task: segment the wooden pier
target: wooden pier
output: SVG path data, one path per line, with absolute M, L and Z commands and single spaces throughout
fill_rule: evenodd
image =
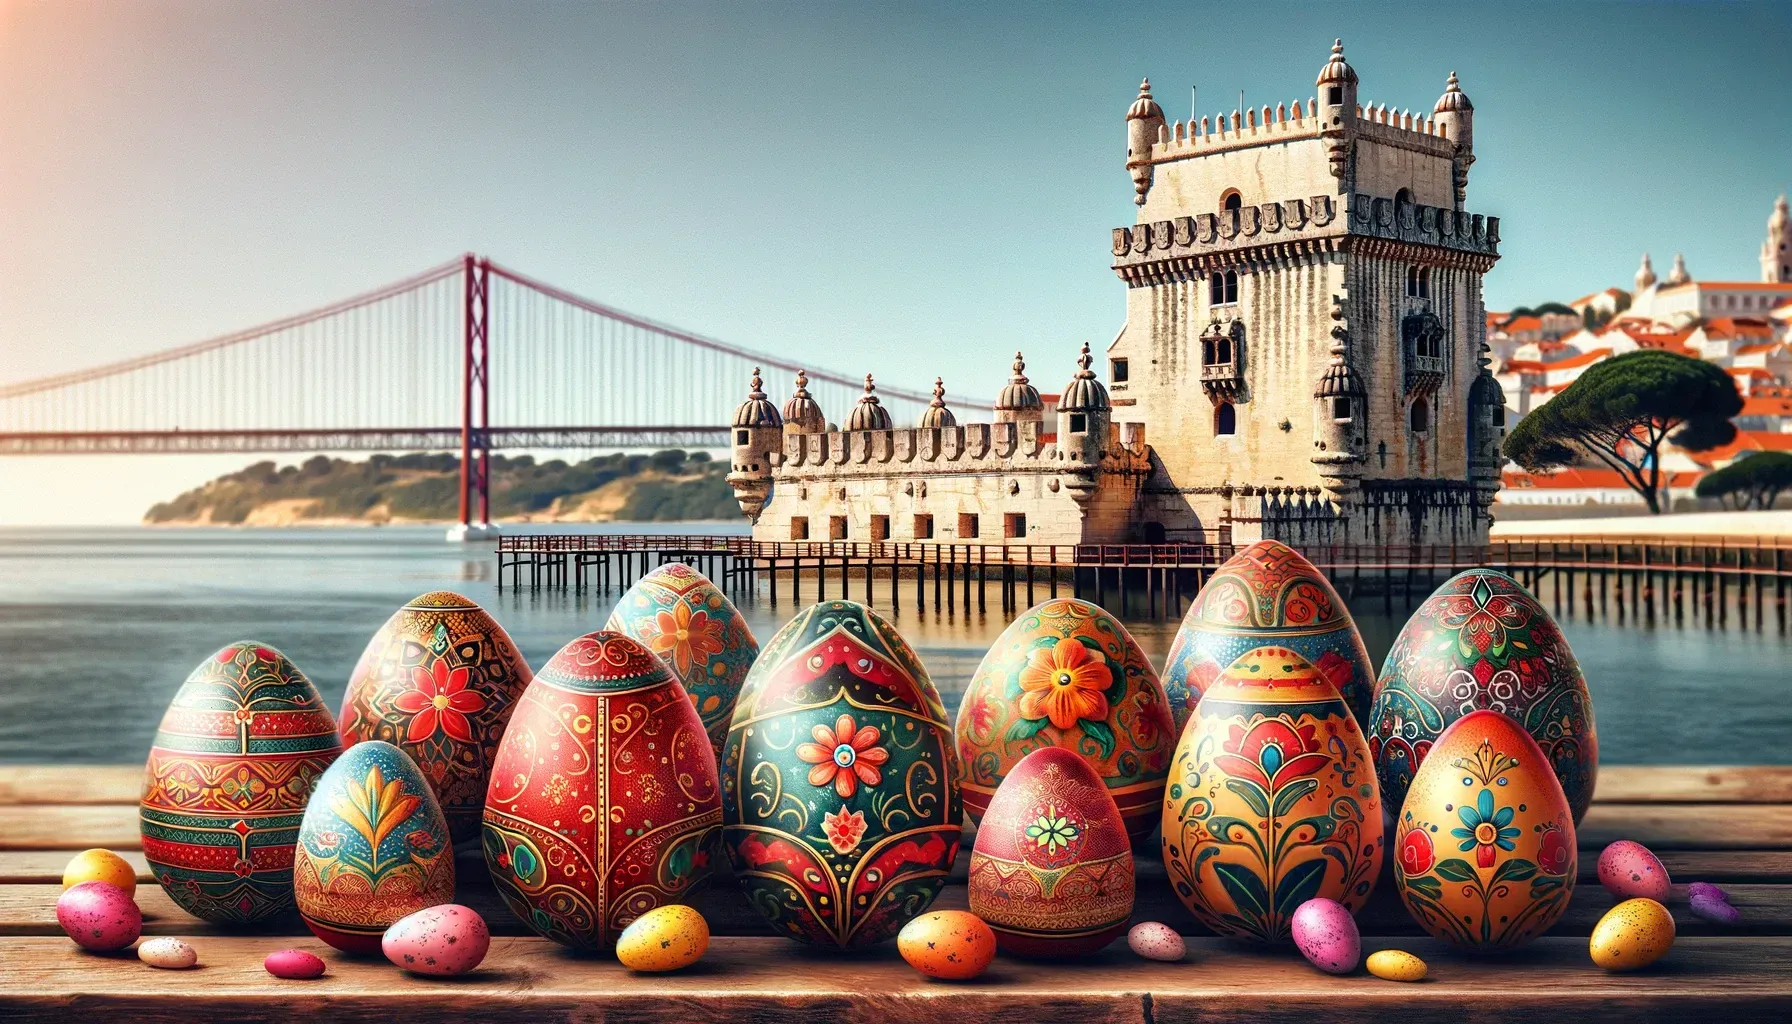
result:
M 495 937 L 481 969 L 457 980 L 405 975 L 381 959 L 354 959 L 327 948 L 291 913 L 253 927 L 223 928 L 188 916 L 161 891 L 141 858 L 137 819 L 140 766 L 0 766 L 0 1020 L 23 1022 L 391 1022 L 781 1022 L 785 1021 L 1032 1024 L 1061 1021 L 1142 1024 L 1195 1021 L 1447 1022 L 1513 1020 L 1585 1024 L 1696 1020 L 1784 1022 L 1792 1005 L 1792 768 L 1602 766 L 1594 804 L 1579 829 L 1579 877 L 1568 911 L 1546 937 L 1512 954 L 1488 958 L 1458 954 L 1422 934 L 1384 876 L 1359 918 L 1365 952 L 1398 947 L 1425 958 L 1431 975 L 1417 986 L 1320 973 L 1290 948 L 1258 949 L 1214 938 L 1181 907 L 1156 855 L 1138 856 L 1136 921 L 1161 920 L 1188 937 L 1189 955 L 1180 963 L 1145 962 L 1117 942 L 1099 954 L 1055 963 L 1000 956 L 985 976 L 972 983 L 932 982 L 906 966 L 890 941 L 851 955 L 829 955 L 773 934 L 725 870 L 695 901 L 716 936 L 700 965 L 671 975 L 634 975 L 607 955 L 577 956 L 533 935 L 501 904 L 476 845 L 457 858 L 457 900 L 484 915 Z M 200 967 L 186 972 L 156 972 L 130 955 L 84 954 L 59 932 L 54 910 L 63 865 L 77 850 L 97 846 L 118 850 L 136 867 L 145 934 L 181 936 L 198 950 Z M 1588 957 L 1588 935 L 1613 900 L 1596 881 L 1595 860 L 1601 847 L 1621 837 L 1642 842 L 1658 853 L 1675 882 L 1669 902 L 1680 935 L 1663 961 L 1635 974 L 1605 974 Z M 1688 912 L 1684 883 L 1703 880 L 1723 885 L 1743 918 L 1733 929 L 1709 924 Z M 267 953 L 296 946 L 324 957 L 329 973 L 309 983 L 273 979 L 260 966 Z M 969 832 L 935 909 L 965 909 Z
M 1131 617 L 1176 618 L 1217 567 L 1237 552 L 1232 544 L 1043 545 L 912 542 L 769 542 L 736 535 L 518 535 L 499 538 L 498 587 L 621 590 L 659 565 L 677 561 L 695 566 L 739 600 L 802 605 L 834 596 L 899 610 L 987 613 L 992 603 L 1006 617 L 1049 597 L 1067 594 L 1094 601 Z M 1449 577 L 1468 567 L 1487 566 L 1511 573 L 1561 614 L 1612 615 L 1640 620 L 1660 617 L 1725 625 L 1731 613 L 1760 629 L 1771 615 L 1780 631 L 1787 630 L 1787 588 L 1792 576 L 1792 538 L 1679 537 L 1525 538 L 1474 546 L 1434 545 L 1337 546 L 1301 549 L 1349 601 L 1378 600 L 1386 607 L 1411 607 Z

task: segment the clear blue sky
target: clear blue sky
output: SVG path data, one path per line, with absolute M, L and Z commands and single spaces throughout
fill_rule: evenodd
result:
M 1470 209 L 1502 217 L 1505 257 L 1486 281 L 1490 309 L 1574 296 L 1629 280 L 1645 248 L 1662 271 L 1683 250 L 1696 277 L 1751 279 L 1771 202 L 1792 180 L 1791 5 L 1683 4 L 926 4 L 148 3 L 0 3 L 0 381 L 23 379 L 196 339 L 323 303 L 473 250 L 591 297 L 720 338 L 916 385 L 940 372 L 957 393 L 993 393 L 1015 348 L 1061 353 L 1110 339 L 1123 318 L 1123 290 L 1108 268 L 1107 229 L 1133 217 L 1123 159 L 1125 109 L 1146 74 L 1172 117 L 1186 117 L 1192 83 L 1206 112 L 1308 97 L 1333 37 L 1343 36 L 1365 100 L 1428 112 L 1454 69 L 1478 108 Z

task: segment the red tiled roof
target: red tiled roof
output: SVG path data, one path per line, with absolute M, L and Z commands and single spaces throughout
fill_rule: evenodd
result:
M 1770 337 L 1773 329 L 1765 320 L 1741 317 L 1737 318 L 1721 317 L 1711 319 L 1705 322 L 1704 329 L 1709 336 L 1722 337 Z
M 1741 346 L 1736 350 L 1735 355 L 1753 355 L 1770 351 L 1779 347 L 1778 343 L 1772 342 L 1765 342 Z
M 1551 371 L 1565 369 L 1571 369 L 1595 363 L 1612 355 L 1612 348 L 1599 348 L 1577 355 L 1544 364 L 1544 371 Z
M 1528 331 L 1537 331 L 1542 329 L 1542 322 L 1540 318 L 1533 316 L 1522 316 L 1513 319 L 1504 325 L 1504 329 L 1509 332 Z
M 1792 283 L 1764 282 L 1736 282 L 1714 281 L 1699 281 L 1694 283 L 1703 288 L 1742 291 L 1765 291 L 1772 292 L 1777 291 L 1792 295 Z
M 1517 488 L 1557 489 L 1592 489 L 1597 488 L 1630 490 L 1629 484 L 1617 471 L 1603 468 L 1565 468 L 1553 472 L 1536 474 L 1509 469 L 1502 472 L 1502 481 L 1507 486 Z M 1668 486 L 1674 488 L 1691 488 L 1702 474 L 1688 471 L 1669 472 Z
M 1745 399 L 1739 416 L 1792 416 L 1792 398 L 1781 393 L 1787 389 L 1781 388 L 1764 388 L 1759 392 Z
M 1730 444 L 1703 451 L 1685 453 L 1700 465 L 1709 465 L 1730 460 L 1743 450 L 1792 452 L 1792 434 L 1770 431 L 1739 431 L 1737 436 Z

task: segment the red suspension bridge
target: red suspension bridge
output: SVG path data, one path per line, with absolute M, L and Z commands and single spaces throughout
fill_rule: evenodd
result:
M 297 315 L 196 343 L 87 369 L 0 387 L 0 455 L 39 454 L 459 450 L 462 524 L 489 520 L 488 452 L 503 448 L 551 449 L 726 446 L 728 423 L 754 367 L 795 375 L 797 361 L 743 349 L 597 303 L 470 254 L 387 286 Z M 863 377 L 808 367 L 810 392 L 824 409 L 846 411 L 862 392 Z M 879 394 L 898 422 L 916 417 L 931 395 L 880 384 Z

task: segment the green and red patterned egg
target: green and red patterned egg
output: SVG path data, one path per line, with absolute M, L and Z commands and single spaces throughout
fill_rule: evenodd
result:
M 1294 549 L 1271 539 L 1249 545 L 1219 567 L 1197 595 L 1173 640 L 1162 676 L 1180 732 L 1207 688 L 1239 655 L 1266 644 L 1292 650 L 1312 665 L 1336 687 L 1359 724 L 1368 720 L 1375 677 L 1364 643 L 1342 599 L 1316 567 Z
M 991 646 L 963 696 L 954 728 L 964 799 L 973 821 L 980 820 L 1002 781 L 1024 757 L 1041 748 L 1062 747 L 1080 754 L 1103 782 L 1135 839 L 1147 838 L 1158 822 L 1164 783 L 1177 738 L 1169 700 L 1147 657 L 1123 625 L 1094 603 L 1074 599 L 1050 599 L 1018 616 Z
M 661 906 L 685 902 L 711 875 L 722 818 L 714 755 L 701 719 L 678 681 L 643 645 L 623 634 L 606 629 L 568 642 L 537 674 L 524 693 L 498 750 L 485 803 L 482 845 L 492 880 L 510 910 L 536 933 L 579 950 L 607 949 L 638 916 Z
M 400 920 L 424 909 L 455 901 L 455 863 L 446 820 L 427 780 L 414 762 L 399 747 L 380 741 L 365 741 L 346 750 L 320 779 L 305 811 L 293 868 L 294 893 L 302 919 L 314 934 L 332 946 L 350 953 L 379 955 L 384 932 Z
M 282 654 L 266 644 L 242 642 L 227 646 L 197 666 L 174 696 L 152 742 L 140 805 L 141 843 L 152 874 L 178 906 L 197 917 L 221 923 L 250 923 L 292 908 L 294 851 L 305 807 L 316 782 L 342 751 L 333 719 L 312 683 Z
M 1577 824 L 1589 808 L 1597 778 L 1598 746 L 1590 693 L 1578 662 L 1553 618 L 1525 588 L 1504 573 L 1478 567 L 1458 574 L 1436 590 L 1413 614 L 1393 643 L 1376 686 L 1374 707 L 1366 730 L 1385 798 L 1391 808 L 1398 806 L 1439 736 L 1454 722 L 1477 710 L 1499 711 L 1520 724 L 1540 747 L 1560 782 Z
M 428 779 L 457 842 L 477 835 L 492 761 L 517 700 L 531 679 L 531 670 L 505 630 L 474 602 L 454 592 L 440 591 L 423 594 L 393 614 L 365 648 L 350 679 L 339 718 L 344 747 L 371 739 L 395 744 L 411 758 Z
M 768 642 L 741 690 L 723 756 L 724 835 L 733 868 L 748 901 L 782 934 L 827 947 L 860 947 L 895 936 L 902 926 L 926 909 L 943 887 L 959 848 L 963 813 L 946 717 L 935 688 L 918 658 L 890 624 L 862 604 L 829 600 L 802 611 Z
M 718 758 L 726 739 L 737 694 L 758 655 L 758 643 L 737 608 L 708 578 L 690 566 L 677 562 L 664 565 L 639 579 L 620 599 L 604 628 L 633 636 L 668 666 L 687 691 L 703 722 Z

